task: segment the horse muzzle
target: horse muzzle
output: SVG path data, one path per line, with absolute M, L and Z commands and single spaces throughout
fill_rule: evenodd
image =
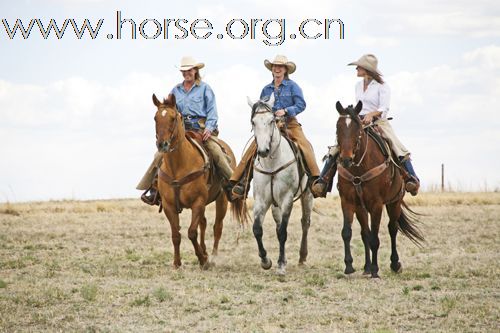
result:
M 260 157 L 265 158 L 269 156 L 270 150 L 271 149 L 267 148 L 262 150 L 257 150 L 257 153 Z
M 353 158 L 349 157 L 345 157 L 347 158 L 341 158 L 341 164 L 344 168 L 348 168 L 352 166 L 353 164 Z
M 168 141 L 163 141 L 161 142 L 157 142 L 156 144 L 159 152 L 161 152 L 166 153 L 164 152 L 169 152 L 169 149 L 170 145 Z

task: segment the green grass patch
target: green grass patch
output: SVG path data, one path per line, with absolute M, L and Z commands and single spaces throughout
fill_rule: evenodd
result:
M 98 289 L 97 285 L 96 285 L 92 283 L 90 284 L 86 284 L 81 287 L 80 292 L 82 298 L 89 302 L 92 302 L 96 300 Z
M 147 296 L 139 297 L 135 298 L 131 303 L 131 306 L 137 307 L 140 306 L 144 306 L 149 307 L 151 304 L 151 300 L 148 294 Z
M 173 300 L 173 297 L 165 288 L 161 287 L 159 288 L 158 288 L 153 291 L 153 295 L 160 303 L 168 300 L 169 301 Z

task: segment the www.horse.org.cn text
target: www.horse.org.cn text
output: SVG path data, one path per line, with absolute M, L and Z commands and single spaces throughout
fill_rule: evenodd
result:
M 188 39 L 201 40 L 206 40 L 210 39 L 217 40 L 229 39 L 234 40 L 255 40 L 263 42 L 266 46 L 278 46 L 283 44 L 287 39 L 322 40 L 344 39 L 344 23 L 339 19 L 323 18 L 325 19 L 307 18 L 296 24 L 288 24 L 284 18 L 280 19 L 273 18 L 263 19 L 246 19 L 238 18 L 229 20 L 219 29 L 207 18 L 198 18 L 190 20 L 181 18 L 171 19 L 153 19 L 149 18 L 143 19 L 123 18 L 121 11 L 116 11 L 116 17 L 114 31 L 106 34 L 101 31 L 104 22 L 103 18 L 93 22 L 85 18 L 82 23 L 78 23 L 76 19 L 68 18 L 61 22 L 54 19 L 46 20 L 38 18 L 32 19 L 28 22 L 19 19 L 13 20 L 3 18 L 2 23 L 9 39 L 19 38 L 28 39 L 36 35 L 45 39 L 54 38 L 61 39 L 70 35 L 79 39 L 96 39 L 101 36 L 110 40 L 130 39 L 135 40 L 139 39 L 152 40 L 160 39 L 165 40 L 184 40 Z

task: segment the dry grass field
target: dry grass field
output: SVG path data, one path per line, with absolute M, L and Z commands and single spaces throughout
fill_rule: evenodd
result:
M 421 228 L 428 242 L 422 249 L 399 235 L 399 249 L 403 270 L 401 274 L 392 273 L 389 267 L 390 243 L 385 215 L 380 237 L 380 279 L 374 280 L 362 276 L 363 250 L 358 224 L 354 225 L 352 245 L 356 274 L 344 276 L 343 247 L 341 236 L 342 219 L 338 197 L 316 200 L 309 237 L 309 256 L 306 268 L 297 265 L 300 236 L 300 208 L 296 205 L 291 219 L 287 244 L 288 265 L 286 278 L 277 276 L 273 268 L 268 271 L 261 270 L 256 244 L 250 226 L 242 231 L 230 217 L 226 217 L 219 255 L 216 259 L 216 266 L 207 271 L 200 270 L 187 232 L 190 211 L 182 212 L 182 269 L 172 269 L 172 247 L 169 227 L 164 215 L 136 200 L 78 202 L 74 201 L 12 204 L 0 204 L 0 332 L 11 332 L 322 332 L 500 332 L 500 193 L 425 193 L 407 200 L 413 209 L 423 214 Z M 274 223 L 269 213 L 265 221 L 264 241 L 273 264 L 277 261 L 278 251 Z M 210 221 L 214 215 L 214 206 L 208 206 L 209 227 L 207 246 L 211 248 L 213 238 Z

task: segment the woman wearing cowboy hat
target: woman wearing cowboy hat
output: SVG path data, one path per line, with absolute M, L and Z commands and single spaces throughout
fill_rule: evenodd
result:
M 287 133 L 291 140 L 297 143 L 304 157 L 307 171 L 312 179 L 316 179 L 319 175 L 319 168 L 317 164 L 312 146 L 305 136 L 300 125 L 297 120 L 296 115 L 305 110 L 306 105 L 301 88 L 293 80 L 289 79 L 289 75 L 295 72 L 296 68 L 295 64 L 282 55 L 277 55 L 273 61 L 265 60 L 264 64 L 267 69 L 272 72 L 273 81 L 262 89 L 260 99 L 268 99 L 273 93 L 275 98 L 275 102 L 272 109 L 275 116 L 284 117 L 286 124 Z M 247 185 L 251 179 L 250 165 L 256 152 L 256 144 L 254 140 L 244 154 L 241 161 L 234 171 L 232 176 L 230 182 L 235 184 L 232 190 L 233 197 L 243 197 L 248 189 Z
M 213 157 L 215 163 L 226 183 L 232 175 L 232 169 L 229 163 L 229 158 L 222 150 L 220 146 L 217 142 L 217 137 L 218 131 L 217 127 L 218 117 L 215 96 L 210 86 L 201 80 L 199 70 L 204 67 L 204 63 L 198 63 L 191 57 L 182 57 L 180 69 L 184 80 L 175 86 L 170 93 L 175 96 L 177 110 L 183 115 L 185 127 L 187 129 L 201 132 L 203 137 L 204 145 Z M 157 171 L 162 161 L 162 154 L 157 151 L 153 162 L 136 189 L 147 190 L 141 197 L 143 201 L 149 204 L 159 204 L 159 196 L 156 195 L 156 187 L 154 184 Z M 146 194 L 149 190 L 150 194 Z
M 373 54 L 366 54 L 357 60 L 347 65 L 356 66 L 357 76 L 364 79 L 358 82 L 355 87 L 355 95 L 357 101 L 361 101 L 363 106 L 360 114 L 363 123 L 367 125 L 376 119 L 380 119 L 377 124 L 383 136 L 389 143 L 393 151 L 399 158 L 403 166 L 406 170 L 405 185 L 406 190 L 414 196 L 418 193 L 419 185 L 419 180 L 413 168 L 410 158 L 410 153 L 397 137 L 387 119 L 387 115 L 389 110 L 390 94 L 390 89 L 387 83 L 383 81 L 381 72 L 377 70 L 378 60 Z M 331 183 L 336 171 L 336 161 L 338 153 L 338 147 L 335 145 L 329 150 L 325 164 L 320 176 L 312 187 L 313 195 L 318 196 L 325 197 L 327 192 L 331 190 Z

